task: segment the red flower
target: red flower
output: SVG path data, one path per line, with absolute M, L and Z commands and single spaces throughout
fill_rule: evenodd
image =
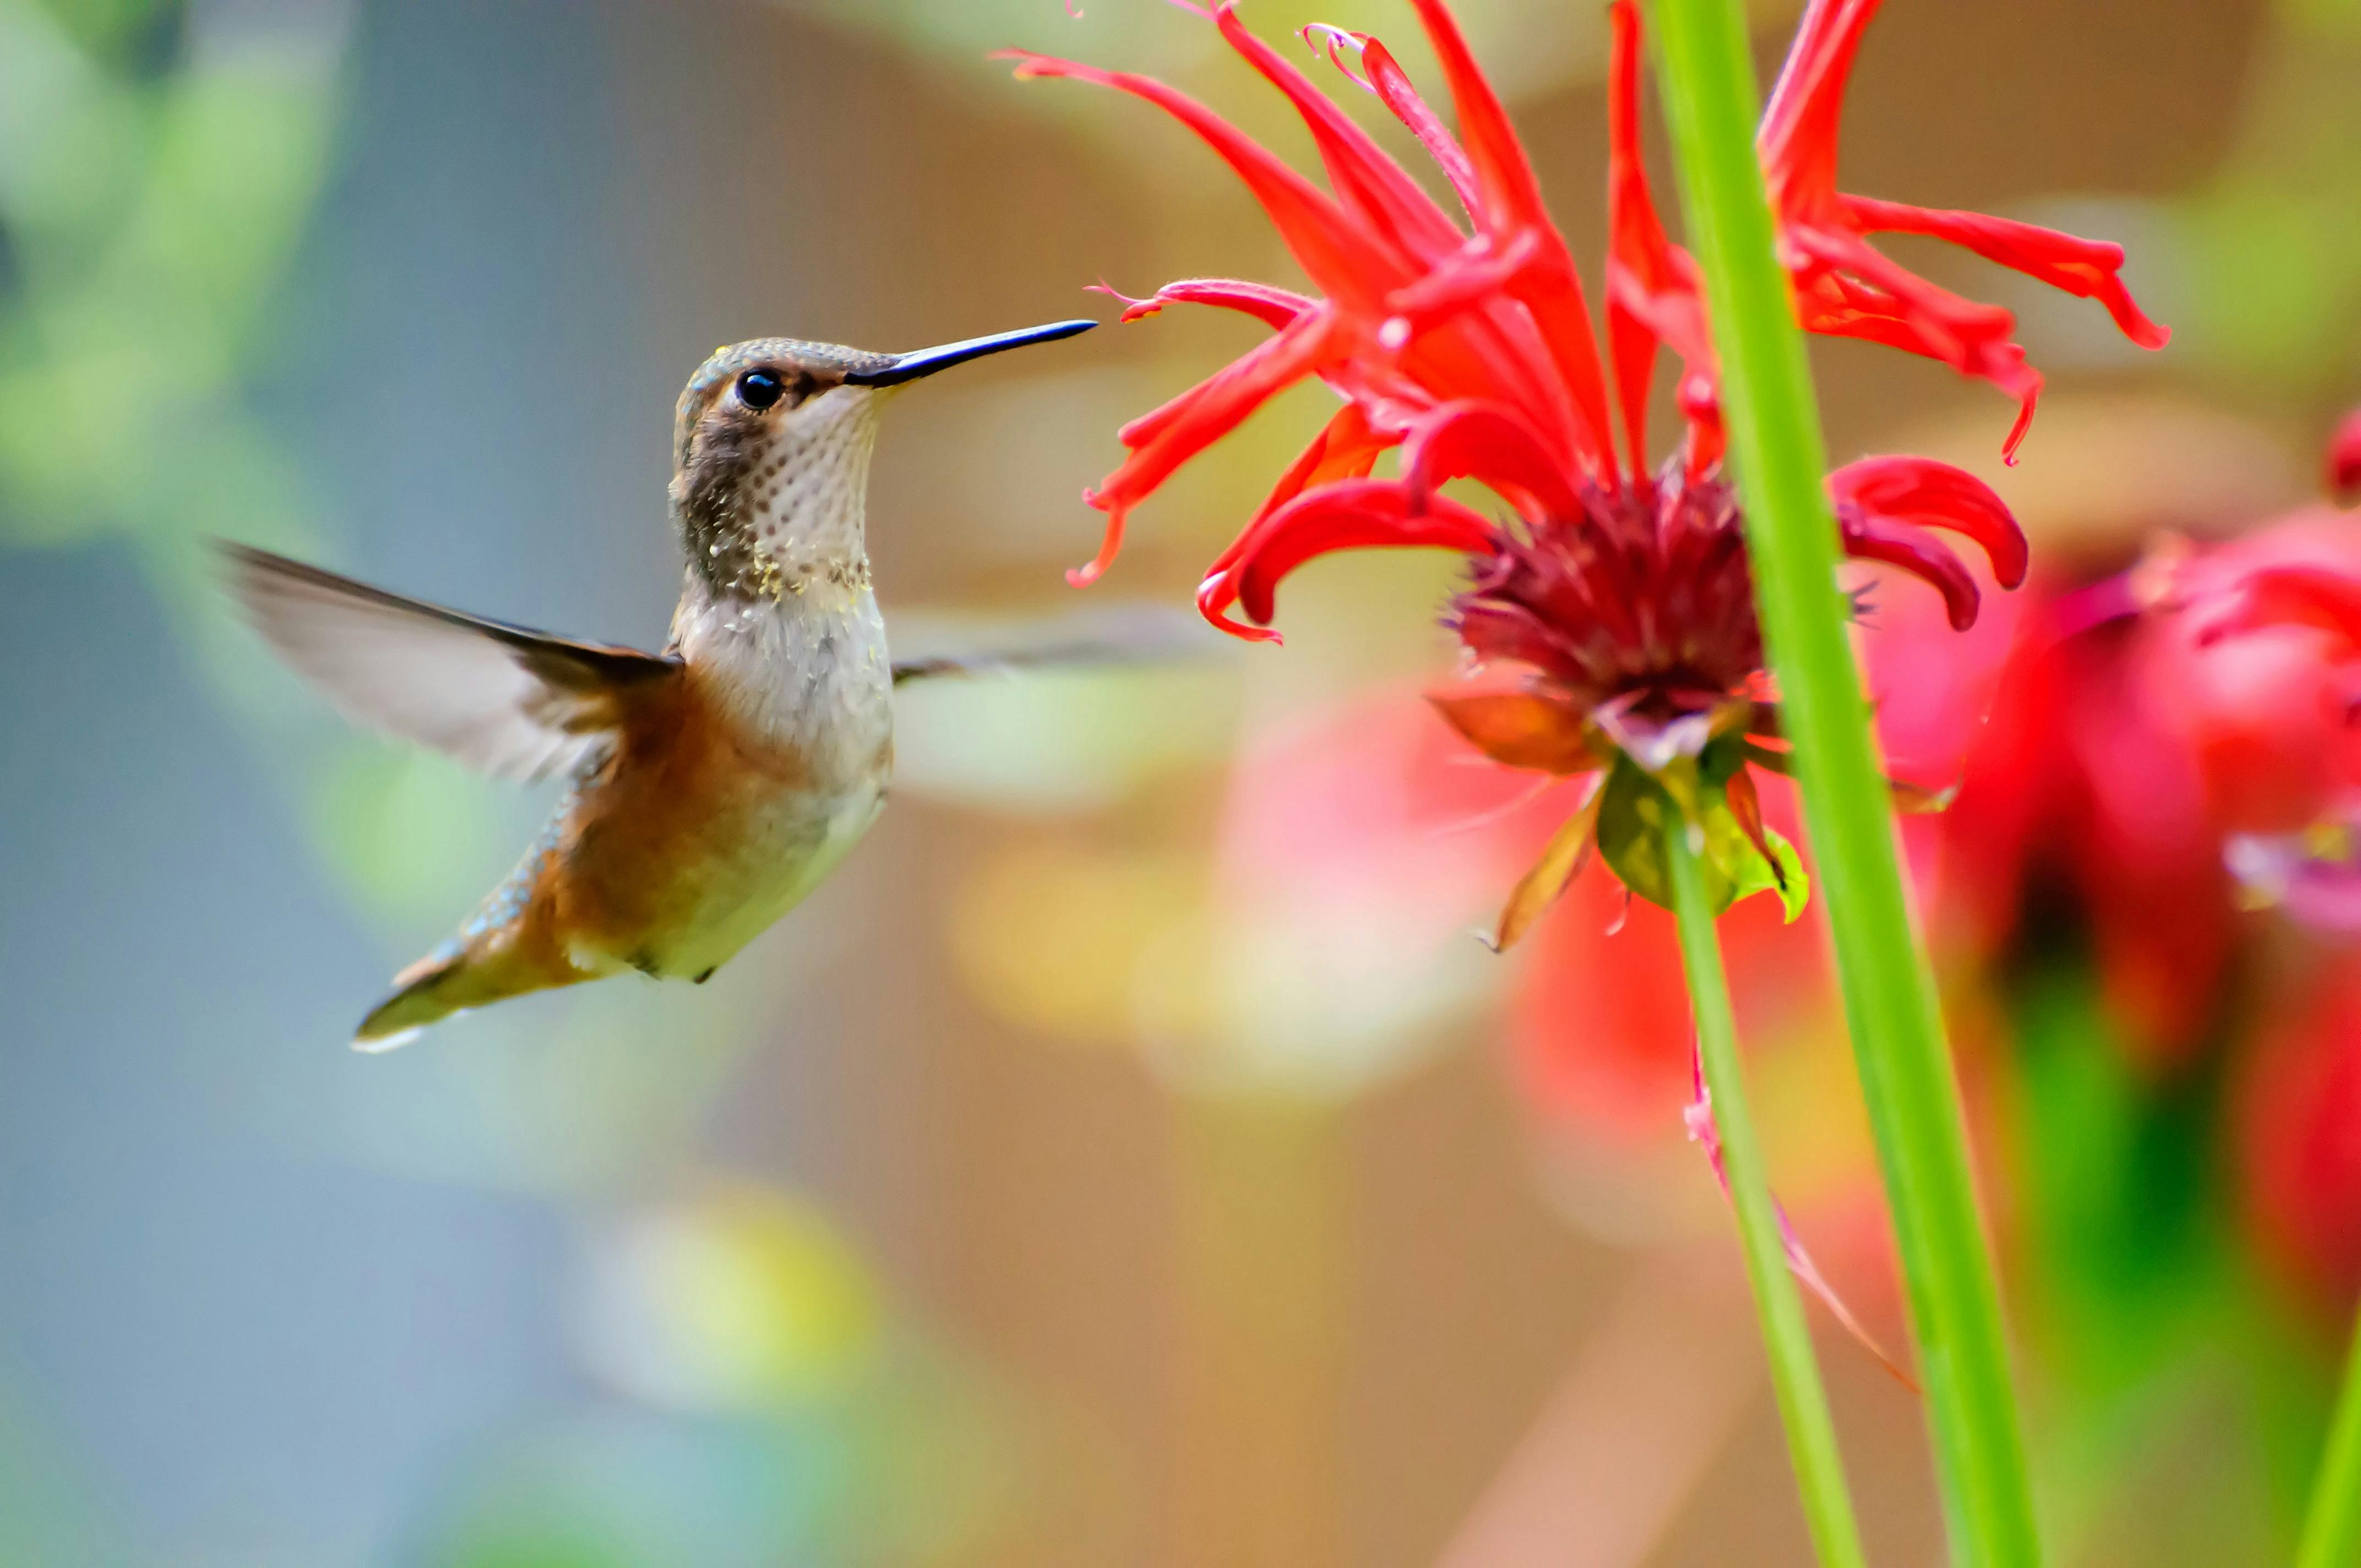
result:
M 2302 1001 L 2265 1029 L 2253 1047 L 2237 1099 L 2236 1132 L 2246 1210 L 2266 1251 L 2297 1280 L 2329 1301 L 2346 1302 L 2361 1284 L 2361 972 L 2348 964 L 2324 974 Z
M 2071 594 L 2036 592 L 1995 686 L 1990 715 L 1964 761 L 1957 799 L 1943 817 L 1942 924 L 1973 948 L 1995 956 L 2056 961 L 2060 938 L 2087 939 L 2103 1004 L 2126 1047 L 2151 1069 L 2185 1064 L 2213 1022 L 2238 937 L 2219 827 L 2208 807 L 2202 765 L 2151 673 L 2152 644 L 2120 577 Z
M 2213 810 L 2224 833 L 2283 833 L 2312 826 L 2361 785 L 2361 526 L 2325 510 L 2297 514 L 2259 532 L 2150 567 L 2154 677 L 2157 691 L 2200 758 Z
M 1256 283 L 1193 279 L 1127 305 L 1126 320 L 1180 302 L 1210 303 L 1257 316 L 1274 335 L 1222 371 L 1122 430 L 1130 456 L 1088 499 L 1110 518 L 1100 555 L 1073 577 L 1089 582 L 1113 560 L 1130 509 L 1280 389 L 1316 376 L 1345 403 L 1209 571 L 1198 598 L 1206 616 L 1239 636 L 1268 640 L 1277 584 L 1310 557 L 1341 549 L 1406 545 L 1450 548 L 1468 557 L 1472 579 L 1446 617 L 1490 682 L 1436 698 L 1454 725 L 1503 763 L 1558 773 L 1608 773 L 1502 918 L 1499 938 L 1510 940 L 1579 867 L 1594 829 L 1628 885 L 1660 895 L 1645 857 L 1617 856 L 1616 811 L 1675 762 L 1707 822 L 1720 895 L 1792 883 L 1793 853 L 1763 828 L 1748 764 L 1780 765 L 1735 492 L 1722 480 L 1715 375 L 1693 263 L 1663 232 L 1639 157 L 1639 18 L 1631 0 L 1613 5 L 1609 247 L 1604 359 L 1576 268 L 1508 119 L 1441 0 L 1413 0 L 1449 86 L 1463 141 L 1453 137 L 1382 45 L 1368 36 L 1319 28 L 1333 60 L 1391 110 L 1433 158 L 1467 214 L 1465 226 L 1437 204 L 1355 122 L 1223 5 L 1210 16 L 1231 46 L 1290 100 L 1311 131 L 1329 181 L 1325 192 L 1194 102 L 1151 79 L 1023 53 L 1020 76 L 1069 76 L 1115 87 L 1161 106 L 1203 138 L 1244 180 L 1320 294 L 1309 297 Z M 1808 329 L 1889 343 L 1999 384 L 2029 411 L 2039 382 L 2010 339 L 2010 313 L 1954 297 L 1887 260 L 1861 236 L 1886 229 L 1931 234 L 2106 305 L 2137 342 L 2163 341 L 2121 289 L 2118 248 L 1972 214 L 1941 213 L 1840 195 L 1833 182 L 1841 90 L 1875 0 L 1811 0 L 1760 139 L 1800 316 Z M 1929 530 L 1959 532 L 1986 551 L 2004 587 L 2025 574 L 2024 538 L 1993 491 L 1963 472 L 1916 457 L 1856 463 L 1830 477 L 1846 552 L 1919 576 L 1940 591 L 1955 627 L 1974 620 L 1978 590 L 1965 565 Z M 1644 423 L 1658 347 L 1681 356 L 1685 454 L 1652 474 Z M 1480 480 L 1510 510 L 1499 521 L 1436 493 L 1451 478 Z M 1395 474 L 1371 477 L 1378 455 L 1399 447 Z
M 2255 534 L 2196 554 L 2182 546 L 2146 568 L 2149 681 L 2154 699 L 2196 762 L 2219 851 L 2252 902 L 2276 905 L 2300 923 L 2325 929 L 2361 930 L 2361 532 L 2347 517 L 2323 510 L 2290 518 Z
M 2326 477 L 2329 493 L 2343 501 L 2349 502 L 2361 498 L 2361 408 L 2345 414 L 2334 434 L 2327 451 Z
M 2135 570 L 2037 605 L 2026 623 L 1945 828 L 1953 907 L 1977 945 L 1994 951 L 2017 944 L 2020 920 L 2046 905 L 2085 919 L 2109 1011 L 2151 1065 L 2180 1063 L 2212 1023 L 2240 944 L 2235 903 L 2269 903 L 2312 927 L 2361 930 L 2361 531 L 2341 515 L 2317 509 L 2204 550 L 2169 539 Z

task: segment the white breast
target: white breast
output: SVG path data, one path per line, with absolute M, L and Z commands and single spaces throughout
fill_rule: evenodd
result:
M 784 593 L 775 600 L 714 600 L 693 574 L 673 628 L 681 656 L 708 679 L 708 685 L 749 730 L 792 747 L 810 758 L 815 774 L 824 779 L 865 772 L 891 735 L 891 663 L 882 615 L 865 579 L 854 586 L 814 579 L 800 593 Z
M 655 956 L 660 972 L 695 977 L 725 961 L 818 886 L 866 831 L 882 809 L 891 767 L 891 666 L 881 614 L 868 587 L 816 582 L 776 601 L 710 603 L 692 587 L 675 623 L 681 652 L 748 732 L 791 748 L 809 762 L 806 784 L 736 806 L 744 817 L 721 837 L 736 846 L 726 862 L 698 868 L 696 911 Z

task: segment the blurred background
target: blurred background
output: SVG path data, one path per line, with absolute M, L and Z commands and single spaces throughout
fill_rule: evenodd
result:
M 1471 940 L 1552 825 L 1552 805 L 1461 755 L 1421 705 L 1447 562 L 1345 556 L 1289 585 L 1287 644 L 1180 668 L 957 684 L 906 694 L 894 806 L 837 877 L 702 990 L 617 981 L 462 1019 L 382 1059 L 343 1049 L 359 1012 L 505 871 L 548 802 L 343 729 L 226 612 L 202 541 L 263 543 L 415 595 L 582 636 L 659 645 L 678 579 L 662 499 L 673 399 L 715 344 L 780 333 L 899 349 L 1074 314 L 1192 272 L 1291 279 L 1259 215 L 1207 154 L 1143 106 L 1071 84 L 1016 84 L 983 51 L 1016 43 L 1165 75 L 1301 158 L 1277 102 L 1187 14 L 1142 0 L 0 0 L 0 1564 L 624 1568 L 643 1564 L 1784 1564 L 1808 1561 L 1727 1219 L 1699 1153 L 1681 1141 L 1686 1024 L 1666 927 L 1587 883 L 1508 959 Z M 2065 671 L 2021 633 L 2049 597 L 2127 565 L 2158 530 L 2225 535 L 2310 504 L 2323 433 L 2361 390 L 2361 9 L 2341 0 L 1893 0 L 1864 50 L 1844 137 L 1849 189 L 2046 221 L 2127 243 L 2133 289 L 2179 335 L 2159 356 L 2124 348 L 2100 312 L 1938 256 L 1936 277 L 2015 307 L 2052 389 L 2015 471 L 1998 468 L 2006 403 L 1920 360 L 1821 346 L 1834 452 L 1920 449 L 1990 474 L 2034 531 L 2042 577 L 1940 656 L 1915 587 L 1884 593 L 1867 641 L 1897 760 L 1967 782 L 1951 817 L 1911 828 L 1993 1199 L 2049 1539 L 2071 1564 L 2266 1563 L 2285 1551 L 2361 1266 L 2361 965 L 2233 894 L 2212 840 L 2156 807 L 2161 773 L 2103 653 Z M 1240 322 L 1186 312 L 947 376 L 897 404 L 876 461 L 871 543 L 898 649 L 959 648 L 1073 606 L 1058 573 L 1096 547 L 1078 491 L 1113 464 L 1115 429 L 1252 341 Z M 1778 1183 L 1826 1270 L 1890 1346 L 1903 1340 L 1860 1111 L 1814 931 L 1745 905 L 1727 924 Z M 1459 0 L 1582 257 L 1603 235 L 1605 8 L 1559 0 Z M 1308 392 L 1279 402 L 1145 511 L 1104 594 L 1179 601 L 1322 414 Z M 1941 1561 L 1917 1402 L 1839 1332 L 1822 1345 L 1876 1561 Z M 1433 81 L 1398 0 L 1255 0 L 1246 15 L 1268 38 L 1312 19 L 1374 29 Z M 1758 6 L 1767 71 L 1795 6 Z

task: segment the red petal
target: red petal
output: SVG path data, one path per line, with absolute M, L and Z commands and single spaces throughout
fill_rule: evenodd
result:
M 1272 617 L 1276 585 L 1289 573 L 1318 554 L 1365 547 L 1441 547 L 1473 554 L 1490 554 L 1497 546 L 1493 526 L 1481 516 L 1444 498 L 1432 498 L 1423 512 L 1411 513 L 1407 490 L 1397 480 L 1346 480 L 1309 491 L 1258 522 L 1234 548 L 1232 564 L 1223 574 L 1223 589 L 1210 596 L 1201 593 L 1201 606 L 1217 611 L 1235 601 L 1253 620 L 1266 625 Z
M 2014 388 L 2009 388 L 2019 400 L 2019 411 L 2001 445 L 2004 463 L 2013 466 L 2016 461 L 2016 454 L 2030 426 L 2044 383 L 2043 376 L 2026 367 L 2022 369 Z
M 1455 249 L 1462 237 L 1457 228 L 1416 182 L 1365 131 L 1301 72 L 1237 20 L 1235 0 L 1215 13 L 1220 32 L 1234 49 L 1290 100 L 1313 137 L 1333 190 L 1356 214 L 1372 234 L 1400 239 L 1424 259 Z
M 1266 151 L 1195 103 L 1149 79 L 1042 57 L 1018 54 L 1020 74 L 1069 76 L 1118 88 L 1149 100 L 1180 118 L 1215 148 L 1246 180 L 1306 270 L 1335 303 L 1337 315 L 1369 332 L 1387 315 L 1383 296 L 1425 274 L 1416 269 L 1400 232 L 1380 232 L 1323 196 Z M 1444 395 L 1478 389 L 1513 396 L 1536 416 L 1559 422 L 1581 418 L 1562 409 L 1564 392 L 1551 384 L 1550 367 L 1564 353 L 1518 321 L 1470 323 L 1470 336 L 1423 344 L 1405 357 L 1403 369 Z M 1313 99 L 1309 85 L 1234 23 L 1227 30 L 1255 60 Z M 1151 439 L 1190 400 L 1186 396 L 1135 422 L 1125 433 L 1135 444 Z M 1428 221 L 1456 245 L 1458 232 L 1428 203 Z M 1369 195 L 1370 166 L 1363 160 L 1344 177 L 1361 180 L 1361 194 Z M 1342 129 L 1323 145 L 1342 157 Z M 1299 98 L 1299 107 L 1316 116 L 1321 111 Z M 1505 380 L 1532 383 L 1511 389 L 1499 385 Z M 1590 347 L 1586 330 L 1580 346 Z
M 2144 347 L 2160 347 L 2170 334 L 2139 310 L 2120 280 L 2121 247 L 1998 217 L 1840 195 L 1835 183 L 1843 93 L 1863 34 L 1881 0 L 1810 0 L 1758 134 L 1757 144 L 1779 223 L 1782 255 L 1795 276 L 1800 316 L 1809 331 L 1863 338 L 1941 359 L 1964 374 L 1990 380 L 2019 400 L 2019 412 L 2003 448 L 2010 462 L 2027 428 L 2042 381 L 2009 337 L 2015 327 L 2004 312 L 1952 296 L 1882 256 L 1860 237 L 1869 232 L 1909 232 L 1946 239 L 2070 293 L 2099 300 L 2125 334 Z
M 1377 38 L 1352 34 L 1360 48 L 1371 88 L 1428 150 L 1482 232 L 1494 238 L 1499 258 L 1515 258 L 1501 269 L 1504 279 L 1521 272 L 1532 258 L 1549 258 L 1554 271 L 1523 279 L 1531 291 L 1547 291 L 1572 271 L 1562 240 L 1549 228 L 1546 242 L 1532 227 L 1515 232 L 1504 246 L 1482 218 L 1484 204 L 1474 169 L 1458 141 L 1415 90 L 1395 59 Z M 1565 342 L 1539 330 L 1525 313 L 1488 323 L 1502 341 L 1500 347 L 1536 378 L 1536 387 L 1554 381 L 1539 398 L 1520 398 L 1533 414 L 1565 428 L 1570 441 L 1595 445 L 1605 440 L 1603 395 L 1594 389 L 1598 378 L 1595 349 L 1577 289 L 1571 309 L 1561 307 L 1543 313 L 1552 330 L 1579 321 L 1575 338 Z M 1506 389 L 1471 385 L 1459 389 L 1466 393 L 1498 396 Z M 1435 285 L 1438 293 L 1451 285 Z M 1611 471 L 1611 454 L 1604 465 Z
M 1389 295 L 1386 302 L 1389 317 L 1380 340 L 1385 346 L 1398 347 L 1454 317 L 1487 302 L 1510 286 L 1536 258 L 1541 245 L 1533 231 L 1526 230 L 1499 246 L 1489 235 L 1475 236 L 1412 282 Z
M 1180 398 L 1134 425 L 1153 424 L 1152 433 L 1088 500 L 1110 514 L 1102 548 L 1093 562 L 1068 576 L 1077 587 L 1095 580 L 1112 563 L 1120 546 L 1126 512 L 1190 457 L 1226 434 L 1271 395 L 1312 372 L 1329 347 L 1333 319 L 1323 307 L 1308 313 Z
M 1846 212 L 1863 233 L 1901 232 L 1926 235 L 1957 244 L 1984 258 L 2080 298 L 2097 298 L 2126 336 L 2145 349 L 2161 349 L 2169 340 L 2170 331 L 2142 313 L 2118 277 L 2125 255 L 2120 245 L 2086 239 L 2040 226 L 1971 212 L 1931 209 L 1848 195 L 1842 199 Z
M 1701 325 L 1702 314 L 1692 285 L 1665 234 L 1650 192 L 1641 143 L 1640 87 L 1641 23 L 1632 0 L 1618 0 L 1610 8 L 1612 52 L 1609 80 L 1609 228 L 1608 296 L 1609 339 L 1632 472 L 1644 474 L 1650 466 L 1646 437 L 1647 402 L 1660 338 L 1686 356 L 1704 344 L 1702 331 L 1683 341 L 1667 340 L 1655 323 L 1662 320 L 1660 296 L 1683 293 Z
M 1400 437 L 1373 433 L 1364 408 L 1357 402 L 1344 406 L 1284 473 L 1245 529 L 1208 568 L 1207 584 L 1222 576 L 1254 534 L 1259 522 L 1306 490 L 1341 478 L 1365 478 L 1379 454 L 1399 443 Z
M 1809 0 L 1758 130 L 1757 146 L 1774 204 L 1787 216 L 1834 198 L 1839 135 L 1843 96 L 1861 37 L 1882 0 Z
M 1508 115 L 1480 71 L 1443 0 L 1413 0 L 1449 86 L 1479 193 L 1475 217 L 1483 230 L 1501 239 L 1524 227 L 1541 236 L 1539 264 L 1527 271 L 1514 293 L 1536 319 L 1586 428 L 1576 435 L 1593 448 L 1601 472 L 1611 478 L 1615 470 L 1603 373 L 1581 285 L 1563 237 L 1548 217 L 1536 180 Z
M 1470 51 L 1444 0 L 1412 0 L 1445 78 L 1460 124 L 1461 132 L 1480 195 L 1477 212 L 1479 221 L 1495 231 L 1521 226 L 1550 227 L 1537 181 L 1511 122 Z
M 1284 639 L 1277 631 L 1238 621 L 1226 615 L 1227 608 L 1235 602 L 1236 597 L 1226 573 L 1215 571 L 1202 581 L 1195 597 L 1202 617 L 1217 629 L 1245 641 L 1279 644 Z
M 1897 565 L 1937 588 L 1943 598 L 1953 630 L 1963 631 L 1973 626 L 1980 606 L 1980 592 L 1966 567 L 1954 554 L 1915 524 L 1847 509 L 1839 513 L 1843 546 L 1848 555 Z
M 1195 386 L 1121 427 L 1117 436 L 1135 455 L 1106 485 L 1112 490 L 1144 459 L 1161 449 L 1166 437 L 1185 421 L 1202 421 L 1202 405 L 1211 402 L 1224 405 L 1224 422 L 1216 435 L 1194 444 L 1182 459 L 1232 426 L 1270 395 L 1311 372 L 1322 353 L 1330 348 L 1334 316 L 1320 305 Z M 1177 460 L 1162 466 L 1131 499 L 1142 498 L 1179 465 Z M 1232 413 L 1225 405 L 1248 395 L 1253 400 Z
M 1817 225 L 1792 225 L 1781 230 L 1782 246 L 1799 272 L 1798 308 L 1805 328 L 1817 333 L 1863 338 L 1943 361 L 1964 375 L 1989 380 L 2020 400 L 2019 415 L 2004 444 L 2004 456 L 2011 461 L 2028 424 L 2042 382 L 2026 365 L 2023 349 L 2009 339 L 2015 326 L 2013 314 L 2002 307 L 1977 303 L 1936 286 L 1888 258 L 1855 235 Z
M 1412 426 L 1403 444 L 1401 481 L 1410 490 L 1414 510 L 1430 503 L 1434 487 L 1455 477 L 1472 477 L 1488 484 L 1514 502 L 1537 504 L 1541 515 L 1570 519 L 1584 515 L 1574 480 L 1525 420 L 1499 404 L 1461 400 L 1438 409 Z
M 1239 622 L 1224 613 L 1236 598 L 1228 586 L 1227 570 L 1255 534 L 1257 524 L 1306 489 L 1342 478 L 1364 478 L 1380 453 L 1397 443 L 1400 438 L 1373 433 L 1360 403 L 1346 403 L 1284 473 L 1245 532 L 1213 564 L 1196 593 L 1200 612 L 1218 629 L 1246 641 L 1277 643 L 1283 641 L 1277 632 Z
M 1136 300 L 1103 284 L 1091 286 L 1090 290 L 1121 301 L 1126 305 L 1122 320 L 1127 323 L 1158 313 L 1167 302 L 1197 303 L 1233 310 L 1254 317 L 1275 329 L 1282 328 L 1316 304 L 1315 300 L 1285 289 L 1249 280 L 1220 279 L 1187 279 L 1167 283 L 1146 300 Z
M 1793 225 L 1782 231 L 1781 241 L 1814 267 L 1849 274 L 1873 286 L 1879 294 L 1847 293 L 1848 304 L 1870 313 L 1893 313 L 1921 334 L 1925 344 L 1918 351 L 1948 361 L 1969 375 L 1988 376 L 1984 356 L 1995 345 L 2008 347 L 2015 319 L 2006 308 L 1972 302 L 1924 280 L 1849 232 L 1815 225 Z
M 1883 1350 L 1823 1277 L 1804 1246 L 1783 1206 L 1773 1197 L 1773 1202 L 1787 1266 L 1801 1285 L 1817 1298 L 1842 1327 L 1901 1384 L 1915 1394 L 1920 1392 L 1918 1382 Z M 1706 1080 L 1700 1047 L 1693 1034 L 1692 1047 L 1693 1102 L 1683 1113 L 1690 1138 L 1702 1146 L 1727 1200 L 1731 1194 L 1730 1181 L 1718 1124 Z
M 1372 89 L 1432 156 L 1472 219 L 1480 204 L 1475 174 L 1464 149 L 1441 119 L 1417 93 L 1397 61 L 1378 39 L 1356 34 Z
M 1116 433 L 1121 444 L 1135 451 L 1148 444 L 1202 396 L 1219 377 L 1219 373 L 1122 425 Z M 1223 304 L 1249 314 L 1278 313 L 1279 302 L 1273 301 L 1264 309 L 1249 302 L 1245 292 L 1254 285 L 1238 285 L 1237 298 L 1208 298 L 1213 290 L 1229 290 L 1227 281 L 1206 280 L 1170 285 L 1157 296 L 1126 311 L 1125 319 L 1154 313 L 1167 297 L 1179 302 Z M 1298 296 L 1288 296 L 1302 302 L 1303 311 L 1275 323 L 1283 329 L 1304 313 L 1318 308 L 1318 302 Z M 1287 295 L 1285 291 L 1270 290 L 1270 295 Z M 1201 285 L 1206 292 L 1201 295 L 1194 292 Z M 1191 293 L 1171 292 L 1185 290 Z
M 1838 505 L 1909 523 L 1949 529 L 1975 541 L 1987 554 L 2001 587 L 2013 589 L 2023 584 L 2028 565 L 2028 547 L 2025 534 L 2000 497 L 1980 478 L 1949 465 L 1912 455 L 1863 458 L 1834 471 L 1827 480 L 1829 493 Z
M 1199 103 L 1152 78 L 1099 68 L 1023 50 L 1004 50 L 991 58 L 1016 60 L 1018 78 L 1067 78 L 1115 88 L 1159 106 L 1193 131 L 1230 165 L 1262 206 L 1292 255 L 1323 293 L 1341 302 L 1371 309 L 1379 295 L 1407 280 L 1392 248 L 1281 160 Z
M 2239 578 L 2235 609 L 2205 628 L 2203 640 L 2210 641 L 2230 632 L 2276 626 L 2303 626 L 2334 632 L 2350 643 L 2361 644 L 2361 577 L 2326 566 L 2304 564 L 2260 566 Z
M 1594 468 L 1602 466 L 1597 442 L 1589 434 L 1589 416 L 1567 396 L 1557 352 L 1537 329 L 1521 299 L 1528 287 L 1550 287 L 1537 265 L 1552 243 L 1541 231 L 1527 229 L 1503 242 L 1481 233 L 1386 300 L 1387 317 L 1377 336 L 1380 346 L 1399 353 L 1401 370 L 1438 398 L 1477 397 L 1513 402 L 1540 428 L 1554 431 Z
M 1608 402 L 1599 353 L 1580 284 L 1563 238 L 1553 227 L 1537 231 L 1542 236 L 1537 261 L 1521 273 L 1511 291 L 1512 297 L 1531 313 L 1550 352 L 1576 417 L 1570 437 L 1603 480 L 1613 485 L 1617 474 Z

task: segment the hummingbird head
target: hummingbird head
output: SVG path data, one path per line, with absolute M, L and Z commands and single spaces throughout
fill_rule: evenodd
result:
M 866 475 L 879 407 L 893 389 L 940 369 L 1002 350 L 1074 335 L 1096 323 L 1078 319 L 898 355 L 786 338 L 756 339 L 718 350 L 686 384 L 676 411 L 672 506 L 693 571 L 718 595 L 756 599 L 802 593 L 815 580 L 850 587 L 866 583 L 863 522 Z

